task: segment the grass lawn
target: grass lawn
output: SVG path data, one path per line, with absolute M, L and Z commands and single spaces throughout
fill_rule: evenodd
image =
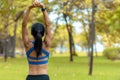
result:
M 74 57 L 74 62 L 69 62 L 69 57 L 51 57 L 49 60 L 49 75 L 51 79 L 52 80 L 120 80 L 120 61 L 115 61 L 107 60 L 106 58 L 102 57 L 94 57 L 94 64 L 93 71 L 93 75 L 91 76 L 88 75 L 88 68 L 89 70 L 88 63 L 88 57 L 84 57 L 86 56 L 82 57 Z M 28 67 L 26 58 L 22 58 L 8 59 L 8 62 L 4 62 L 2 58 L 0 58 L 0 80 L 25 80 L 28 70 Z

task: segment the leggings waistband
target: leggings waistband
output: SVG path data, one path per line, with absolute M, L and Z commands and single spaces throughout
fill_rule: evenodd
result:
M 39 75 L 27 75 L 32 77 L 33 76 L 33 77 L 36 76 L 49 76 L 46 74 L 41 74 Z
M 43 75 L 39 74 L 41 75 L 28 75 L 26 79 L 27 80 L 50 80 L 48 75 L 46 74 L 41 74 Z

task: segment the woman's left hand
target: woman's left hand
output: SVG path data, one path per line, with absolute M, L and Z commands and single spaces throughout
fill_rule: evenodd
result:
M 42 2 L 41 4 L 38 0 L 35 0 L 33 3 L 34 6 L 41 8 L 45 8 L 45 6 Z
M 37 7 L 33 4 L 32 3 L 29 7 L 29 9 L 30 9 Z

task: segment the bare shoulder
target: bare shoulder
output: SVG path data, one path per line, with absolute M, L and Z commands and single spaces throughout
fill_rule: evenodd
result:
M 30 40 L 27 44 L 27 46 L 25 46 L 25 50 L 28 51 L 29 49 L 33 47 L 33 41 Z
M 43 46 L 42 49 L 47 50 L 45 51 L 50 52 L 50 47 L 46 46 L 45 42 L 43 42 Z

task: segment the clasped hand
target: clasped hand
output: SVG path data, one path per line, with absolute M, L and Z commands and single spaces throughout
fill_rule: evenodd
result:
M 42 3 L 38 2 L 38 0 L 34 0 L 34 2 L 29 6 L 30 10 L 32 8 L 38 7 L 41 8 L 45 8 L 45 5 Z

